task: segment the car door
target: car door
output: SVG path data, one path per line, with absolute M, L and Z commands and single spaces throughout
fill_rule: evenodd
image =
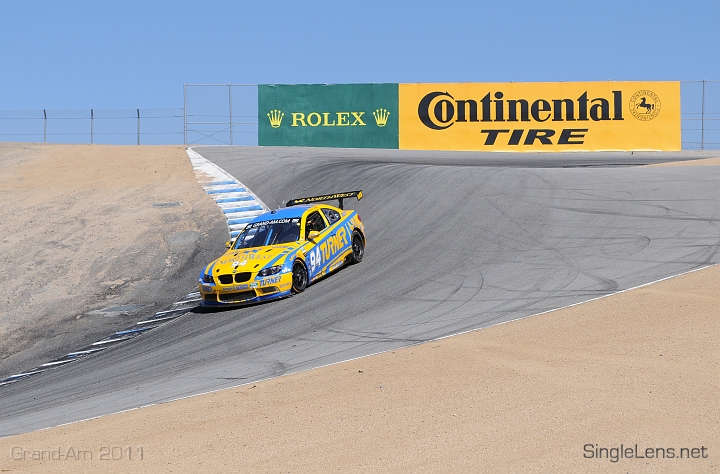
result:
M 306 266 L 308 270 L 309 281 L 316 277 L 321 271 L 326 261 L 327 255 L 321 249 L 321 244 L 328 234 L 328 225 L 323 215 L 320 211 L 316 210 L 306 215 L 303 226 L 304 232 L 304 237 L 310 247 L 306 252 Z M 315 231 L 321 234 L 312 240 L 309 240 L 310 233 Z
M 329 224 L 328 232 L 329 238 L 333 240 L 332 244 L 333 254 L 338 255 L 351 248 L 351 237 L 349 234 L 349 230 L 343 221 L 340 213 L 335 209 L 328 207 L 323 207 L 321 210 L 326 219 Z

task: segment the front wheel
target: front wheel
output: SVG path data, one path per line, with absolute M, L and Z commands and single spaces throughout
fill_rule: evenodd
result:
M 351 262 L 354 264 L 359 263 L 362 261 L 364 254 L 364 242 L 362 236 L 357 232 L 353 234 L 352 243 L 352 258 Z
M 303 292 L 306 288 L 308 283 L 308 275 L 307 270 L 304 264 L 300 260 L 296 260 L 293 265 L 292 278 L 292 293 L 299 293 Z

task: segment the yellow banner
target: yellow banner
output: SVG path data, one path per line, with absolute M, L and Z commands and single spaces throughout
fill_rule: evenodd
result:
M 677 151 L 681 149 L 680 82 L 563 82 L 559 83 L 481 83 L 399 84 L 399 149 L 424 150 L 527 151 L 554 151 L 649 150 Z

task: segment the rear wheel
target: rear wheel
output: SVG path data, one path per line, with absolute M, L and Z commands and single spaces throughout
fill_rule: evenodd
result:
M 364 254 L 364 241 L 361 235 L 357 232 L 353 234 L 352 243 L 352 257 L 351 262 L 354 264 L 359 263 L 362 261 Z
M 307 286 L 308 282 L 308 275 L 307 270 L 305 266 L 302 261 L 296 260 L 293 265 L 292 280 L 292 293 L 299 293 L 305 290 Z

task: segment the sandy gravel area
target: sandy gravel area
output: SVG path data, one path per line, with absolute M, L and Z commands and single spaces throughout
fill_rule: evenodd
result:
M 172 146 L 44 145 L 40 144 L 2 143 L 0 149 L 0 289 L 0 378 L 29 369 L 104 337 L 137 321 L 138 315 L 170 303 L 194 288 L 198 268 L 223 247 L 222 238 L 208 239 L 209 235 L 222 236 L 225 225 L 221 212 L 197 183 L 184 147 Z M 197 255 L 197 241 L 213 249 L 206 256 Z M 130 312 L 101 312 L 120 307 Z
M 203 472 L 317 473 L 322 472 L 429 472 L 486 473 L 508 472 L 689 473 L 720 472 L 720 265 L 559 311 L 391 352 L 213 393 L 0 440 L 0 472 Z M 647 457 L 640 459 L 618 455 L 620 446 Z
M 694 160 L 665 163 L 654 164 L 645 166 L 652 167 L 656 167 L 679 166 L 716 166 L 720 165 L 720 157 L 716 157 L 712 158 L 709 158 Z

